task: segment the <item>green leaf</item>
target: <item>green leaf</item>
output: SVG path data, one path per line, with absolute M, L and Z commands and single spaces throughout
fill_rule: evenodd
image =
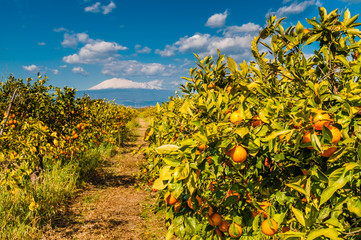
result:
M 279 136 L 289 134 L 287 133 L 294 132 L 294 130 L 281 130 L 279 131 L 273 132 L 265 138 L 265 141 L 269 141 Z
M 332 132 L 328 129 L 330 128 L 325 127 L 325 125 L 323 125 L 322 130 L 322 135 L 324 138 L 328 143 L 332 143 Z
M 177 167 L 174 170 L 174 178 L 176 181 L 181 180 L 182 180 L 188 177 L 190 171 L 189 164 L 190 163 L 186 163 L 185 165 Z
M 354 198 L 350 198 L 352 199 L 347 202 L 347 207 L 349 211 L 355 214 L 359 217 L 361 217 L 361 200 L 359 198 L 355 197 Z
M 172 178 L 172 175 L 174 171 L 171 168 L 171 166 L 166 166 L 162 168 L 160 172 L 160 176 L 159 174 L 160 179 L 164 180 L 168 180 Z
M 158 190 L 162 190 L 166 188 L 167 186 L 167 184 L 164 184 L 163 180 L 160 178 L 159 178 L 155 180 L 153 184 L 153 187 L 151 188 Z
M 345 12 L 343 15 L 343 23 L 346 24 L 350 19 L 351 15 L 349 10 L 347 8 Z
M 336 186 L 330 186 L 328 187 L 322 192 L 320 200 L 320 204 L 319 204 L 320 206 L 324 203 L 328 201 L 338 189 Z
M 166 144 L 168 145 L 163 145 L 159 147 L 158 147 L 155 149 L 158 154 L 169 154 L 178 150 L 179 148 L 180 147 L 176 145 Z
M 328 228 L 326 229 L 322 229 L 312 230 L 308 235 L 306 239 L 307 240 L 312 240 L 317 238 L 321 236 L 324 236 L 329 238 L 333 240 L 338 240 L 343 238 L 338 238 L 338 233 L 336 229 L 334 228 Z
M 314 34 L 309 37 L 306 42 L 305 45 L 308 45 L 312 43 L 320 38 L 322 34 L 322 32 L 320 33 Z
M 296 31 L 297 35 L 303 34 L 304 27 L 303 26 L 300 22 L 299 20 L 296 26 Z
M 292 210 L 298 222 L 305 227 L 306 225 L 305 219 L 304 215 L 302 211 L 293 207 L 292 206 Z
M 232 74 L 237 74 L 238 70 L 238 68 L 237 64 L 232 58 L 228 57 L 227 56 L 228 67 Z
M 170 166 L 175 167 L 179 166 L 181 163 L 179 159 L 172 157 L 166 157 L 162 158 L 162 159 L 166 165 Z
M 166 236 L 166 240 L 171 240 L 174 236 L 174 226 L 172 223 L 168 228 L 168 230 Z
M 291 183 L 289 184 L 285 184 L 286 186 L 291 188 L 301 193 L 302 194 L 307 195 L 306 191 L 300 186 L 295 184 L 291 184 Z
M 338 188 L 339 189 L 343 187 L 346 183 L 345 174 L 345 168 L 338 168 L 330 174 L 328 184 L 330 186 L 334 186 Z
M 187 234 L 194 235 L 195 230 L 196 226 L 196 222 L 194 218 L 190 217 L 185 217 L 184 222 L 186 229 Z
M 233 132 L 235 133 L 239 135 L 239 136 L 243 138 L 245 136 L 249 133 L 249 129 L 245 127 L 240 127 L 242 128 L 238 128 Z

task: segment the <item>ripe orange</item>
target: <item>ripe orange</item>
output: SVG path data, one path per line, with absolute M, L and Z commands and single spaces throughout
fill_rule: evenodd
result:
M 239 238 L 242 234 L 242 227 L 239 225 L 235 223 L 232 223 L 231 227 L 229 229 L 229 235 L 233 238 Z M 238 234 L 236 233 L 238 235 L 234 235 L 234 232 L 238 232 Z M 232 230 L 236 230 L 237 231 L 230 231 Z M 234 225 L 234 229 L 233 228 Z M 233 232 L 233 234 L 231 233 Z
M 306 132 L 304 136 L 303 137 L 302 143 L 304 144 L 312 142 L 311 141 L 311 132 Z M 312 145 L 311 147 L 308 147 L 306 148 L 313 149 Z
M 340 131 L 337 127 L 331 126 L 330 126 L 327 128 L 331 131 L 332 135 L 332 143 L 336 145 L 338 145 L 336 144 L 340 141 L 341 137 L 341 133 Z
M 321 153 L 320 155 L 324 157 L 330 157 L 337 149 L 337 147 L 330 147 L 332 148 L 328 148 L 326 151 L 325 149 L 323 154 Z
M 223 220 L 219 226 L 219 230 L 221 230 L 223 232 L 227 232 L 229 228 L 230 224 L 227 220 Z
M 261 228 L 262 232 L 267 235 L 270 236 L 274 235 L 277 231 L 278 230 L 278 226 L 275 220 L 271 219 L 269 220 L 267 219 L 262 223 Z M 273 227 L 270 226 L 269 221 L 272 223 Z
M 262 123 L 263 123 L 258 115 L 256 115 L 252 118 L 251 123 L 252 127 L 256 127 L 262 125 Z
M 170 193 L 165 200 L 168 205 L 174 205 L 177 201 L 177 199 Z
M 228 92 L 226 93 L 231 93 L 232 87 L 233 86 L 228 86 L 226 90 Z
M 235 163 L 241 163 L 245 161 L 247 157 L 247 153 L 246 149 L 245 149 L 241 146 L 236 146 L 228 152 L 228 154 L 232 159 Z
M 174 204 L 174 208 L 175 212 L 179 212 L 179 210 L 182 204 L 182 203 L 180 200 L 178 201 Z
M 231 124 L 232 123 L 234 124 L 237 125 L 244 119 L 242 119 L 240 111 L 236 111 L 232 113 L 230 117 Z
M 328 113 L 322 110 L 316 110 L 316 115 L 312 118 L 313 126 L 316 130 L 322 130 L 322 127 L 325 126 L 325 127 L 329 126 L 331 119 Z
M 187 206 L 188 205 L 190 209 L 193 209 L 193 206 L 191 201 L 191 197 L 189 197 L 187 202 Z M 202 204 L 202 199 L 198 196 L 196 196 L 196 198 L 198 202 L 198 206 L 201 206 Z
M 209 224 L 213 226 L 217 226 L 221 224 L 222 218 L 221 220 L 221 215 L 217 213 L 214 213 L 208 217 Z
M 233 190 L 228 190 L 226 195 L 226 199 L 227 198 L 231 196 L 237 196 L 237 198 L 236 202 L 238 202 L 240 199 L 240 194 L 236 192 Z
M 214 82 L 210 82 L 207 87 L 210 89 L 213 89 L 215 86 Z
M 206 149 L 206 145 L 205 144 L 202 144 L 198 145 L 198 150 L 201 151 L 202 151 Z
M 264 164 L 264 166 L 269 167 L 271 165 L 271 161 L 267 158 L 266 157 Z

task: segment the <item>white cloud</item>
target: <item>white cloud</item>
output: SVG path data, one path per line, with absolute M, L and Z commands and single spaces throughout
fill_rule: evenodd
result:
M 148 54 L 151 53 L 151 49 L 150 48 L 145 46 L 145 47 L 142 48 L 142 46 L 138 44 L 136 46 L 135 44 L 135 49 L 137 53 L 144 53 Z
M 27 71 L 34 72 L 38 72 L 40 69 L 41 68 L 33 64 L 32 65 L 26 66 L 22 66 L 23 69 Z
M 221 13 L 215 14 L 210 17 L 205 25 L 206 26 L 213 28 L 220 28 L 224 26 L 225 25 L 225 21 L 227 17 L 228 14 L 227 9 L 223 14 Z
M 85 6 L 85 10 L 84 8 L 85 12 L 90 12 L 95 13 L 100 12 L 99 5 L 100 7 L 100 2 L 96 2 L 96 3 L 90 6 L 86 7 Z
M 103 6 L 101 7 L 103 10 L 103 14 L 107 14 L 111 12 L 112 12 L 112 10 L 116 8 L 116 6 L 114 2 L 112 0 L 107 6 Z
M 276 12 L 270 12 L 266 14 L 266 18 L 267 17 L 271 14 L 271 15 L 275 15 L 278 17 L 288 16 L 294 14 L 298 14 L 304 12 L 308 7 L 313 6 L 320 6 L 320 2 L 315 0 L 310 0 L 308 1 L 304 1 L 299 3 L 296 1 L 291 4 L 290 5 L 279 8 Z
M 121 50 L 127 50 L 128 48 L 120 45 L 114 42 L 108 42 L 100 40 L 97 40 L 87 44 L 79 50 L 78 54 L 70 55 L 63 57 L 63 61 L 67 63 L 74 64 L 76 63 L 91 64 L 102 62 L 108 62 L 113 60 L 119 56 L 118 51 Z
M 78 46 L 79 42 L 82 43 L 87 43 L 94 40 L 89 38 L 89 35 L 85 33 L 75 33 L 71 34 L 65 33 L 64 35 L 64 39 L 61 44 L 64 47 L 76 48 Z
M 63 69 L 67 68 L 67 65 L 63 65 L 59 66 L 59 68 Z
M 37 43 L 39 46 L 43 46 L 47 44 L 44 42 L 39 42 Z
M 54 74 L 56 75 L 59 74 L 59 70 L 55 69 L 51 70 L 53 73 Z
M 116 60 L 104 64 L 102 72 L 104 74 L 112 76 L 116 76 L 120 74 L 128 76 L 152 76 L 156 75 L 165 76 L 170 76 L 176 72 L 175 66 L 171 65 L 165 65 L 158 63 L 142 63 L 135 60 L 130 60 L 124 61 Z
M 103 5 L 102 7 L 100 2 L 96 2 L 96 3 L 90 6 L 86 7 L 85 7 L 84 11 L 87 12 L 97 13 L 101 11 L 100 9 L 104 10 L 101 12 L 105 15 L 111 12 L 112 12 L 112 10 L 116 8 L 116 6 L 114 2 L 112 0 L 108 5 Z
M 82 67 L 74 67 L 72 70 L 73 73 L 80 74 L 84 76 L 88 76 L 89 73 L 85 71 Z
M 253 38 L 256 33 L 255 32 L 251 33 L 247 32 L 248 33 L 243 33 L 243 36 L 228 36 L 222 37 L 216 36 L 212 36 L 209 34 L 200 34 L 198 33 L 190 37 L 187 36 L 180 39 L 172 45 L 167 45 L 164 51 L 156 50 L 156 54 L 157 53 L 163 56 L 170 56 L 175 55 L 176 52 L 187 53 L 191 52 L 200 55 L 201 58 L 207 55 L 216 55 L 218 49 L 225 54 L 236 54 L 244 56 L 250 54 L 250 49 L 249 47 Z M 247 29 L 245 27 L 241 29 Z
M 260 25 L 249 22 L 249 23 L 241 25 L 242 26 L 232 26 L 228 27 L 224 30 L 223 34 L 225 37 L 229 37 L 240 34 L 241 33 L 258 32 L 262 29 Z
M 162 81 L 160 80 L 156 80 L 148 82 L 137 82 L 129 80 L 122 78 L 113 78 L 104 81 L 97 85 L 90 88 L 89 90 L 111 89 L 137 88 L 146 89 L 162 89 Z
M 173 45 L 166 45 L 165 49 L 163 50 L 157 49 L 156 48 L 155 53 L 160 55 L 163 56 L 167 57 L 174 56 L 177 49 L 177 47 Z
M 58 32 L 62 32 L 63 31 L 67 32 L 68 30 L 66 28 L 62 27 L 58 28 L 53 29 L 53 31 Z

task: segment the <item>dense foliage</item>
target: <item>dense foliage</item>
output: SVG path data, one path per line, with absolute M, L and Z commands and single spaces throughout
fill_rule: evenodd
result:
M 253 41 L 251 46 L 254 61 L 238 64 L 232 59 L 219 54 L 215 61 L 212 57 L 198 58 L 197 67 L 190 70 L 190 76 L 181 88 L 183 94 L 157 107 L 157 112 L 144 138 L 150 142 L 146 152 L 148 159 L 140 176 L 158 193 L 157 210 L 165 209 L 168 226 L 167 240 L 175 235 L 181 239 L 320 239 L 358 239 L 360 235 L 361 207 L 360 175 L 361 171 L 361 87 L 359 79 L 361 73 L 360 42 L 361 33 L 356 27 L 361 24 L 356 23 L 357 16 L 351 17 L 348 9 L 341 17 L 336 9 L 328 14 L 324 8 L 319 8 L 319 19 L 306 19 L 310 26 L 306 28 L 300 23 L 285 30 L 281 23 L 283 19 L 277 20 L 274 15 L 267 20 L 267 25 Z

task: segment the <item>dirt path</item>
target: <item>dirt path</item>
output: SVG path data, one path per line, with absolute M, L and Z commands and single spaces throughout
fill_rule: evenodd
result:
M 118 153 L 114 156 L 106 160 L 101 170 L 97 175 L 93 182 L 87 186 L 85 190 L 81 191 L 69 205 L 63 211 L 59 213 L 45 232 L 42 239 L 92 239 L 122 239 L 126 240 L 155 239 L 164 239 L 166 231 L 162 220 L 157 216 L 153 214 L 150 208 L 150 203 L 154 200 L 154 196 L 149 193 L 142 190 L 138 191 L 134 188 L 136 182 L 135 175 L 138 171 L 137 162 L 142 160 L 142 156 L 133 154 L 134 150 L 138 149 L 139 145 L 146 146 L 142 138 L 146 129 L 146 123 L 142 118 L 139 121 L 140 126 L 137 130 L 136 141 L 124 148 L 120 148 Z

